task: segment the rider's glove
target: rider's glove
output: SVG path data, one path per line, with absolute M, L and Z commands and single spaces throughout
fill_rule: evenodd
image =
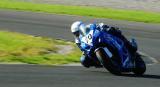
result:
M 108 25 L 104 25 L 104 23 L 99 23 L 98 26 L 100 29 L 100 30 L 104 31 L 108 31 L 106 30 L 110 27 Z

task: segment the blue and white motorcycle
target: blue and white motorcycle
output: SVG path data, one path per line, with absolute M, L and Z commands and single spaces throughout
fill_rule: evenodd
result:
M 131 54 L 127 48 L 124 44 L 124 43 L 121 39 L 106 32 L 95 29 L 91 29 L 85 36 L 81 38 L 81 47 L 87 51 L 88 52 L 86 52 L 88 56 L 92 56 L 93 54 L 95 55 L 97 59 L 93 59 L 98 61 L 95 62 L 98 62 L 105 68 L 110 72 L 113 74 L 119 75 L 123 73 L 124 72 L 133 72 L 137 75 L 143 75 L 146 70 L 146 66 L 145 63 L 141 57 L 137 52 L 134 56 L 132 55 Z

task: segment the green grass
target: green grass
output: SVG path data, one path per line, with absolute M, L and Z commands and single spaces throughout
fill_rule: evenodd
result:
M 43 12 L 51 13 L 62 14 L 79 15 L 83 16 L 87 16 L 103 18 L 118 19 L 123 20 L 134 21 L 150 23 L 160 23 L 160 13 L 153 12 L 149 12 L 133 10 L 127 10 L 113 9 L 109 8 L 95 7 L 79 6 L 74 6 L 58 5 L 41 4 L 40 4 L 25 2 L 18 2 L 14 0 L 1 0 L 0 3 L 0 8 L 7 9 L 26 10 L 25 11 Z
M 22 34 L 14 32 L 2 31 L 0 31 L 0 62 L 14 63 L 16 62 L 20 63 L 37 64 L 42 64 L 53 65 L 70 63 L 75 62 L 79 62 L 79 58 L 81 54 L 79 50 L 74 44 L 70 42 L 66 42 L 61 40 L 56 40 L 48 38 L 39 37 L 35 37 L 30 35 Z M 60 50 L 56 47 L 58 45 L 69 45 L 73 47 L 73 49 L 70 53 L 66 54 L 61 54 L 56 51 Z

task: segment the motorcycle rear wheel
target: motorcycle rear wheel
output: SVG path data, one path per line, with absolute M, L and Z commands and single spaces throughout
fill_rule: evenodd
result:
M 137 53 L 135 60 L 135 68 L 133 69 L 133 73 L 139 76 L 143 75 L 145 73 L 146 69 L 146 64 L 145 63 L 139 54 Z

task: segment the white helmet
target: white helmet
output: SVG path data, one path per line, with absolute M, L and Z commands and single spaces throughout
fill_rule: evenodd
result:
M 80 31 L 80 26 L 84 23 L 80 21 L 77 21 L 75 22 L 71 25 L 71 32 L 74 33 L 78 31 Z

